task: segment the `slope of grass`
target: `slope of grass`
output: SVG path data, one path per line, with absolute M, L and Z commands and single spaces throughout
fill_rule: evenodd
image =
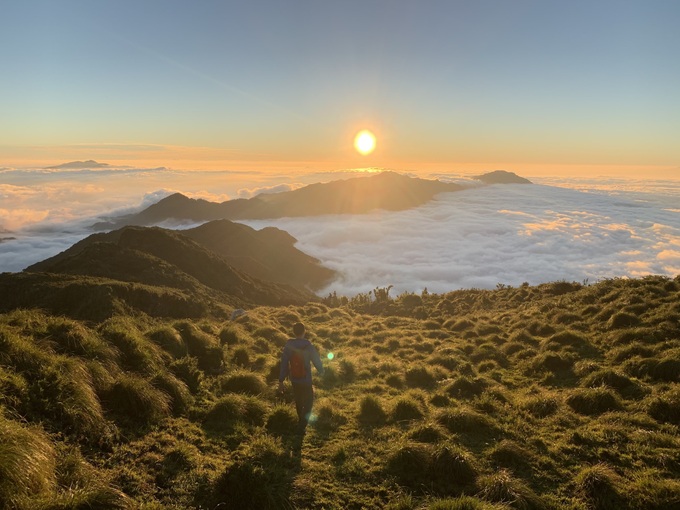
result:
M 638 280 L 609 280 L 588 286 L 564 282 L 536 286 L 389 297 L 389 291 L 346 301 L 335 298 L 302 306 L 253 308 L 232 322 L 208 317 L 178 320 L 121 314 L 95 323 L 48 315 L 36 310 L 18 310 L 0 315 L 0 508 L 275 508 L 524 509 L 671 509 L 680 507 L 680 370 L 680 279 L 649 277 Z M 298 436 L 291 393 L 276 394 L 279 351 L 295 322 L 303 320 L 326 365 L 326 376 L 316 379 L 316 403 L 307 434 Z

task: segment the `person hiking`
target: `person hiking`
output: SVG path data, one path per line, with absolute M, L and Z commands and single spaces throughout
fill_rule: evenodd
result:
M 305 326 L 298 322 L 293 327 L 294 338 L 288 340 L 283 349 L 281 356 L 281 363 L 278 390 L 281 394 L 284 390 L 284 381 L 288 376 L 292 385 L 298 419 L 298 432 L 304 433 L 310 417 L 314 398 L 312 383 L 311 362 L 315 366 L 319 375 L 323 375 L 324 369 L 317 350 L 305 337 Z

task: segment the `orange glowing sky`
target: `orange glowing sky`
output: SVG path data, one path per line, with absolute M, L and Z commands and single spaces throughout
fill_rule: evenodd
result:
M 526 175 L 608 175 L 680 178 L 680 58 L 679 3 L 658 0 L 546 2 L 490 0 L 419 3 L 407 1 L 285 2 L 228 3 L 209 0 L 198 5 L 176 0 L 139 4 L 130 0 L 106 2 L 25 0 L 4 6 L 0 44 L 3 78 L 0 82 L 0 167 L 52 166 L 67 161 L 91 159 L 115 165 L 217 170 L 324 171 L 369 167 L 414 171 L 483 171 L 502 168 Z M 352 144 L 361 129 L 369 129 L 378 139 L 374 152 L 359 155 Z

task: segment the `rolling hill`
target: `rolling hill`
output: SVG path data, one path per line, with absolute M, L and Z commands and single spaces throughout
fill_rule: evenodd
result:
M 121 308 L 113 317 L 83 321 L 35 309 L 19 309 L 0 314 L 0 510 L 110 508 L 309 509 L 468 510 L 677 510 L 680 498 L 680 278 L 651 277 L 607 280 L 591 285 L 564 282 L 434 294 L 406 294 L 392 298 L 388 292 L 296 306 L 258 307 L 230 322 L 218 317 L 156 318 Z M 276 394 L 280 351 L 296 321 L 307 323 L 309 336 L 324 358 L 325 376 L 316 378 L 314 415 L 305 435 L 298 434 L 291 393 Z M 2 285 L 9 275 L 0 275 L 0 297 L 7 292 L 33 293 L 36 300 L 57 291 L 47 281 L 93 282 L 92 277 L 19 272 L 23 285 L 8 289 Z M 100 292 L 134 291 L 138 285 L 99 279 Z M 31 287 L 42 279 L 44 285 L 38 293 Z
M 164 289 L 175 289 L 187 296 L 194 296 L 198 302 L 218 302 L 237 307 L 251 306 L 255 304 L 281 304 L 302 303 L 314 298 L 313 294 L 299 286 L 261 280 L 232 267 L 227 260 L 181 233 L 156 227 L 126 227 L 119 230 L 103 234 L 95 234 L 77 243 L 64 252 L 29 267 L 22 273 L 4 275 L 6 288 L 28 278 L 25 273 L 49 273 L 48 280 L 54 280 L 54 275 L 79 275 L 121 282 L 126 282 Z M 32 301 L 17 301 L 19 295 L 8 290 L 0 299 L 0 309 L 8 309 L 18 304 Z M 291 252 L 291 259 L 317 266 L 302 254 Z M 40 278 L 33 277 L 32 289 L 39 288 Z M 144 312 L 154 315 L 162 314 L 160 309 L 152 313 L 145 307 Z M 44 302 L 32 292 L 31 297 L 37 303 Z M 290 239 L 285 238 L 286 247 L 292 248 Z M 188 312 L 190 316 L 195 316 L 195 311 Z M 223 228 L 213 226 L 223 233 Z M 277 248 L 271 244 L 270 249 Z

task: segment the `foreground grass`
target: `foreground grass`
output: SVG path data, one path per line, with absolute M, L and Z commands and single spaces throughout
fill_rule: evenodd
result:
M 0 316 L 0 508 L 218 508 L 568 509 L 667 509 L 680 508 L 680 280 L 651 277 L 639 280 L 609 280 L 588 287 L 564 282 L 532 287 L 461 291 L 443 295 L 409 295 L 364 302 L 315 304 L 298 307 L 253 309 L 232 323 L 208 319 L 178 321 L 119 315 L 97 325 L 23 309 Z M 304 438 L 294 434 L 295 418 L 290 394 L 280 401 L 273 392 L 278 374 L 278 355 L 294 321 L 306 322 L 312 339 L 325 358 L 326 376 L 318 380 L 313 422 Z

